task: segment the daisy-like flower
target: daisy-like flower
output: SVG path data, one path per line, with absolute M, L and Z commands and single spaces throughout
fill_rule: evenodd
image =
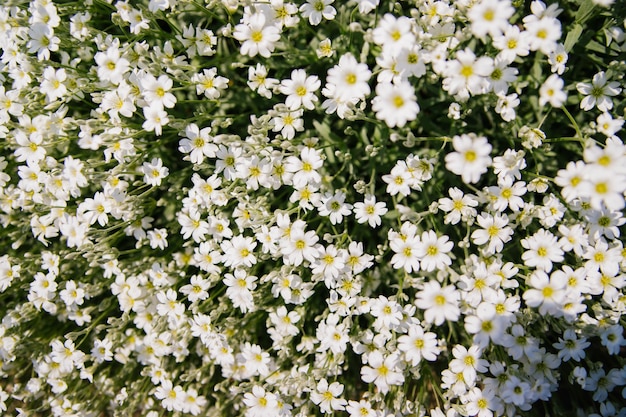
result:
M 145 119 L 144 123 L 142 124 L 142 128 L 149 132 L 154 131 L 156 136 L 160 136 L 162 133 L 163 127 L 169 123 L 169 118 L 167 113 L 160 104 L 156 104 L 153 106 L 147 106 L 143 108 L 143 111 Z
M 327 20 L 333 20 L 337 13 L 332 4 L 335 0 L 307 0 L 306 3 L 302 4 L 299 9 L 300 12 L 303 17 L 308 19 L 311 25 L 316 26 L 320 24 L 323 18 Z
M 574 329 L 570 328 L 565 330 L 562 339 L 560 336 L 558 342 L 552 344 L 554 348 L 559 349 L 558 358 L 564 361 L 568 361 L 572 359 L 577 362 L 585 358 L 586 354 L 585 349 L 590 346 L 591 343 L 584 337 L 578 338 Z
M 557 42 L 560 38 L 562 33 L 560 21 L 554 17 L 545 15 L 538 19 L 535 15 L 531 15 L 524 18 L 524 26 L 529 35 L 529 42 L 530 50 L 534 51 L 539 50 L 545 55 L 548 56 L 550 52 L 556 49 Z M 539 3 L 535 1 L 534 4 Z
M 344 216 L 348 216 L 351 212 L 352 208 L 351 204 L 345 202 L 346 194 L 338 190 L 333 194 L 326 194 L 322 199 L 322 203 L 318 208 L 320 215 L 330 217 L 331 224 L 338 224 L 342 222 Z
M 510 241 L 513 234 L 513 229 L 507 226 L 509 222 L 508 216 L 497 214 L 493 216 L 487 213 L 483 213 L 477 216 L 477 223 L 483 229 L 479 229 L 472 232 L 471 238 L 473 243 L 477 245 L 482 245 L 489 242 L 488 246 L 486 249 L 487 253 L 498 253 L 502 251 L 506 242 Z
M 473 134 L 464 134 L 460 136 L 454 136 L 452 141 L 455 152 L 450 153 L 445 156 L 446 168 L 453 173 L 461 176 L 464 183 L 475 183 L 479 181 L 481 176 L 486 172 L 492 161 L 489 155 L 492 149 L 486 137 L 480 136 Z
M 120 52 L 118 48 L 114 46 L 110 46 L 105 52 L 99 52 L 95 54 L 94 59 L 98 66 L 97 73 L 99 78 L 104 81 L 108 81 L 113 84 L 116 85 L 120 84 L 123 80 L 125 74 L 130 70 L 130 62 L 126 59 L 120 56 Z
M 179 141 L 179 151 L 183 153 L 188 154 L 187 158 L 194 164 L 201 164 L 204 160 L 205 157 L 215 158 L 218 147 L 213 143 L 213 139 L 210 135 L 211 128 L 207 127 L 200 129 L 196 124 L 192 123 L 185 128 L 184 138 Z
M 371 383 L 373 382 L 381 393 L 386 394 L 389 390 L 391 385 L 401 385 L 404 381 L 404 375 L 397 369 L 398 357 L 396 354 L 391 354 L 385 357 L 377 350 L 368 354 L 368 366 L 363 366 L 361 369 L 361 377 L 364 382 Z
M 624 123 L 624 120 L 620 118 L 614 119 L 609 112 L 605 112 L 598 116 L 596 120 L 597 126 L 597 130 L 609 138 L 613 137 L 619 131 L 620 131 Z
M 376 112 L 376 118 L 380 120 L 384 120 L 389 127 L 402 127 L 408 122 L 416 119 L 417 115 L 421 110 L 417 102 L 413 86 L 405 80 L 397 84 L 385 83 L 376 84 L 376 96 L 372 101 L 372 110 Z
M 40 22 L 36 22 L 28 28 L 28 36 L 30 39 L 27 44 L 30 53 L 37 53 L 37 57 L 39 61 L 50 60 L 50 52 L 56 52 L 59 48 L 60 41 L 59 37 L 55 36 L 53 28 L 48 24 Z
M 523 293 L 523 298 L 528 306 L 533 307 L 539 307 L 539 313 L 542 315 L 555 315 L 562 308 L 566 295 L 565 289 L 568 282 L 558 279 L 554 279 L 554 273 L 551 278 L 545 271 L 536 270 L 532 273 L 528 280 L 530 288 Z
M 510 0 L 482 0 L 471 7 L 468 12 L 467 15 L 471 22 L 471 29 L 473 34 L 477 37 L 483 39 L 487 33 L 492 37 L 500 36 L 509 26 L 508 19 L 512 16 L 515 10 L 512 6 Z
M 215 67 L 208 69 L 204 69 L 202 73 L 195 74 L 191 77 L 191 81 L 196 84 L 196 94 L 199 95 L 204 94 L 207 98 L 215 100 L 220 97 L 222 91 L 228 87 L 229 78 L 217 75 L 217 69 Z
M 562 44 L 558 44 L 557 48 L 551 52 L 548 58 L 548 62 L 550 63 L 551 67 L 551 72 L 555 73 L 559 75 L 562 75 L 566 68 L 566 64 L 568 60 L 568 55 L 563 45 Z
M 455 59 L 447 62 L 445 73 L 446 78 L 443 81 L 443 88 L 451 94 L 466 98 L 470 95 L 484 94 L 488 90 L 489 84 L 486 78 L 493 73 L 494 68 L 492 59 L 486 56 L 477 58 L 472 49 L 466 48 L 465 50 L 457 52 Z
M 424 318 L 426 322 L 434 324 L 438 326 L 442 324 L 446 320 L 454 322 L 459 318 L 460 312 L 459 304 L 460 294 L 453 285 L 449 285 L 442 288 L 438 281 L 434 280 L 424 283 L 424 288 L 417 293 L 415 304 L 418 308 L 424 310 Z
M 363 202 L 356 202 L 353 209 L 357 222 L 362 224 L 367 222 L 371 228 L 375 228 L 381 225 L 381 216 L 384 216 L 388 210 L 384 202 L 377 202 L 375 196 L 370 194 L 366 194 Z
M 350 417 L 379 417 L 380 413 L 372 408 L 371 403 L 366 400 L 362 400 L 358 401 L 349 400 L 346 408 L 346 412 L 348 412 Z
M 256 288 L 257 277 L 247 274 L 245 270 L 241 269 L 235 269 L 234 274 L 228 273 L 224 275 L 223 282 L 227 287 L 226 294 L 232 302 L 234 307 L 240 309 L 244 313 L 254 308 L 254 304 L 252 291 Z
M 448 254 L 452 249 L 454 245 L 446 235 L 439 237 L 433 230 L 422 232 L 420 241 L 418 245 L 418 253 L 417 255 L 420 260 L 420 264 L 422 269 L 429 272 L 435 270 L 444 270 L 446 266 L 450 265 L 453 262 Z
M 296 110 L 303 107 L 309 110 L 314 110 L 314 103 L 318 101 L 317 97 L 314 93 L 320 88 L 321 83 L 318 77 L 314 75 L 308 77 L 304 69 L 296 69 L 292 71 L 290 79 L 282 80 L 279 87 L 279 91 L 283 94 L 287 96 L 285 103 L 288 108 L 292 110 Z
M 293 174 L 292 178 L 291 178 L 294 188 L 301 189 L 308 184 L 316 184 L 321 182 L 321 175 L 316 171 L 324 164 L 319 151 L 313 148 L 305 147 L 300 151 L 300 157 L 292 156 L 288 157 L 285 163 L 285 170 Z
M 477 374 L 486 372 L 488 369 L 488 361 L 481 359 L 482 350 L 478 345 L 473 345 L 468 349 L 461 345 L 457 345 L 453 347 L 452 351 L 454 358 L 450 361 L 449 368 L 452 372 L 459 374 L 463 374 L 463 379 L 468 386 L 473 386 L 477 378 Z
M 278 80 L 274 78 L 268 77 L 268 73 L 267 69 L 264 65 L 257 63 L 256 67 L 249 67 L 248 74 L 248 81 L 247 83 L 249 87 L 260 95 L 266 98 L 271 98 L 274 90 L 278 85 Z
M 17 162 L 25 162 L 29 165 L 38 165 L 46 156 L 46 150 L 44 146 L 40 146 L 43 144 L 43 135 L 35 133 L 27 136 L 23 131 L 17 130 L 14 135 L 15 142 L 17 143 L 18 147 L 14 152 Z M 4 162 L 3 166 L 6 166 L 6 162 Z
M 521 240 L 521 244 L 526 250 L 522 255 L 525 265 L 549 272 L 552 268 L 554 262 L 562 262 L 564 258 L 563 251 L 558 244 L 556 236 L 544 229 L 541 229 L 530 237 Z
M 370 94 L 370 89 L 368 82 L 371 72 L 366 64 L 358 62 L 354 56 L 350 53 L 346 53 L 340 57 L 339 63 L 332 68 L 328 70 L 326 81 L 334 85 L 334 92 L 333 96 L 339 100 L 348 101 L 355 99 L 361 99 Z
M 413 366 L 417 366 L 422 359 L 429 361 L 435 361 L 441 349 L 438 346 L 437 335 L 432 332 L 424 332 L 424 330 L 421 326 L 416 324 L 409 327 L 408 334 L 403 335 L 398 338 L 398 348 L 404 355 L 405 360 Z
M 408 273 L 419 270 L 420 266 L 418 254 L 420 250 L 420 242 L 419 237 L 415 235 L 416 231 L 415 227 L 406 221 L 402 226 L 400 233 L 390 230 L 388 233 L 389 245 L 392 250 L 395 253 L 390 262 L 395 269 L 403 269 Z
M 302 228 L 296 228 L 295 231 L 293 227 L 288 239 L 282 239 L 280 242 L 280 249 L 284 259 L 287 264 L 297 266 L 301 264 L 306 260 L 311 263 L 315 262 L 316 258 L 318 257 L 319 251 L 316 246 L 319 239 L 315 231 L 307 231 Z
M 221 248 L 224 254 L 223 262 L 225 266 L 230 266 L 234 268 L 242 266 L 250 267 L 258 261 L 253 251 L 257 244 L 252 237 L 237 235 L 228 240 L 224 240 L 221 244 Z
M 338 382 L 332 382 L 330 385 L 324 377 L 317 383 L 316 390 L 311 392 L 311 400 L 314 404 L 318 405 L 323 413 L 331 413 L 334 411 L 340 411 L 344 410 L 347 404 L 346 400 L 340 397 L 344 390 L 344 386 Z
M 67 94 L 67 88 L 64 82 L 67 80 L 67 71 L 63 68 L 56 70 L 52 67 L 46 67 L 43 72 L 43 80 L 40 86 L 41 93 L 45 94 L 49 103 L 63 97 Z
M 334 245 L 330 245 L 325 248 L 319 249 L 316 261 L 311 265 L 313 274 L 319 274 L 324 276 L 326 285 L 329 288 L 334 288 L 338 277 L 344 271 L 346 258 L 345 255 L 345 250 L 338 250 Z
M 526 194 L 527 190 L 524 181 L 518 181 L 513 184 L 513 177 L 505 177 L 498 181 L 498 186 L 492 186 L 488 188 L 488 191 L 495 200 L 492 203 L 492 207 L 497 211 L 502 212 L 508 208 L 509 208 L 513 211 L 518 211 L 524 207 L 524 200 L 520 197 Z
M 146 74 L 140 79 L 143 97 L 150 106 L 159 106 L 169 108 L 175 107 L 176 97 L 168 91 L 173 87 L 173 80 L 164 74 L 159 76 L 158 79 L 150 74 Z
M 561 187 L 561 194 L 566 201 L 569 202 L 580 196 L 583 189 L 583 181 L 586 177 L 587 172 L 585 163 L 582 161 L 570 161 L 565 168 L 558 171 L 554 181 L 557 185 Z
M 376 28 L 372 32 L 374 43 L 382 46 L 384 52 L 394 55 L 404 48 L 411 48 L 417 40 L 412 31 L 413 25 L 410 19 L 405 16 L 396 17 L 388 12 L 383 17 Z
M 439 199 L 438 204 L 439 208 L 447 213 L 444 219 L 445 224 L 456 224 L 462 219 L 466 221 L 476 216 L 476 210 L 474 207 L 478 206 L 478 201 L 470 195 L 465 195 L 461 190 L 456 187 L 451 187 L 448 191 L 450 198 L 446 197 Z
M 266 19 L 264 13 L 253 13 L 248 19 L 248 21 L 237 25 L 234 30 L 233 37 L 242 43 L 241 48 L 241 54 L 253 57 L 258 54 L 266 58 L 270 57 L 275 48 L 275 44 L 280 38 L 280 32 L 278 28 L 272 25 L 266 25 Z
M 154 186 L 159 186 L 164 178 L 168 176 L 170 170 L 166 167 L 164 167 L 161 158 L 154 158 L 149 162 L 144 162 L 142 166 L 141 170 L 144 175 L 144 182 L 149 185 Z
M 265 391 L 261 386 L 253 385 L 252 392 L 248 392 L 244 394 L 243 402 L 248 408 L 245 416 L 254 417 L 267 417 L 277 415 L 279 410 L 279 406 L 277 396 L 270 392 Z
M 605 169 L 594 166 L 586 166 L 587 178 L 581 185 L 580 192 L 580 196 L 588 198 L 591 205 L 594 209 L 601 210 L 603 206 L 612 211 L 622 210 L 625 205 L 624 195 L 623 194 L 626 189 L 626 175 L 616 175 Z
M 517 179 L 521 179 L 521 173 L 520 171 L 526 168 L 526 162 L 524 158 L 524 151 L 515 151 L 511 149 L 507 149 L 502 156 L 498 156 L 493 159 L 493 167 L 494 173 L 498 175 L 499 179 L 510 177 Z
M 501 36 L 497 36 L 493 38 L 493 45 L 501 51 L 496 56 L 506 62 L 510 63 L 514 61 L 517 56 L 527 56 L 529 53 L 529 35 L 526 31 L 521 31 L 519 27 L 515 25 L 509 25 Z
M 548 103 L 554 107 L 561 107 L 564 103 L 567 97 L 567 93 L 563 90 L 564 86 L 564 82 L 557 74 L 553 74 L 541 85 L 539 92 L 540 96 L 539 100 L 539 104 L 543 106 Z
M 304 131 L 304 120 L 302 119 L 303 111 L 302 109 L 292 110 L 283 109 L 282 111 L 278 111 L 272 119 L 271 123 L 273 124 L 272 131 L 276 132 L 280 132 L 285 139 L 290 140 L 294 138 L 296 132 Z
M 586 111 L 590 110 L 594 107 L 596 107 L 603 112 L 607 112 L 613 108 L 613 102 L 611 98 L 617 95 L 622 91 L 617 81 L 608 82 L 607 77 L 604 71 L 601 71 L 593 76 L 591 84 L 582 82 L 577 83 L 576 87 L 579 93 L 585 95 L 583 99 L 580 103 L 580 108 Z

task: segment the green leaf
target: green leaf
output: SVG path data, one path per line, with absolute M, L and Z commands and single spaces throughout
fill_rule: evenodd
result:
M 585 46 L 588 50 L 604 54 L 607 53 L 607 48 L 598 42 L 593 40 L 589 42 Z
M 577 23 L 568 33 L 564 43 L 564 47 L 565 51 L 569 53 L 581 36 L 583 31 L 583 26 Z
M 588 20 L 594 12 L 596 6 L 592 0 L 584 0 L 577 12 L 575 17 L 575 21 L 577 24 L 581 24 Z

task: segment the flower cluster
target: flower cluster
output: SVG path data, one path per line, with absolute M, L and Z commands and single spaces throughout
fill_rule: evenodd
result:
M 621 137 L 626 105 L 626 17 L 620 0 L 521 1 L 375 0 L 87 0 L 83 2 L 9 1 L 0 11 L 0 412 L 20 416 L 240 415 L 245 417 L 335 415 L 355 417 L 573 415 L 626 416 L 626 251 L 622 237 L 626 189 L 626 148 Z

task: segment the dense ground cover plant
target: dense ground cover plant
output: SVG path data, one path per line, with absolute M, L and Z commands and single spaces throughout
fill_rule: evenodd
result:
M 0 410 L 8 415 L 101 416 L 221 415 L 270 416 L 406 416 L 626 415 L 625 253 L 622 237 L 626 184 L 626 148 L 623 143 L 626 32 L 623 2 L 580 0 L 554 2 L 493 0 L 465 1 L 310 0 L 297 2 L 224 0 L 60 1 L 5 1 L 0 9 L 0 313 Z

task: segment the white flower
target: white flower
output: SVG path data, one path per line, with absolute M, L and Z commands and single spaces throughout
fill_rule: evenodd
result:
M 303 112 L 302 108 L 297 110 L 289 110 L 279 111 L 272 119 L 271 123 L 273 124 L 272 131 L 279 132 L 285 139 L 290 140 L 294 138 L 296 132 L 300 132 L 304 130 L 304 121 L 302 118 Z
M 544 229 L 541 229 L 530 237 L 521 240 L 522 247 L 527 249 L 522 255 L 525 265 L 539 269 L 548 272 L 552 270 L 553 262 L 562 262 L 564 258 L 563 251 L 558 245 L 556 236 Z
M 409 327 L 408 334 L 400 336 L 398 339 L 398 349 L 403 352 L 406 361 L 414 367 L 418 365 L 422 358 L 428 361 L 435 361 L 440 351 L 437 340 L 437 335 L 432 332 L 424 332 L 424 330 L 421 326 L 416 324 Z
M 418 245 L 418 251 L 417 255 L 420 260 L 421 269 L 426 271 L 443 270 L 453 262 L 448 254 L 452 249 L 454 245 L 445 234 L 439 238 L 433 230 L 422 232 L 420 241 Z
M 406 221 L 402 226 L 400 233 L 390 230 L 388 233 L 389 247 L 395 252 L 390 262 L 395 269 L 403 269 L 408 273 L 419 270 L 420 266 L 419 258 L 420 244 L 419 236 L 415 236 L 415 227 Z
M 270 392 L 265 391 L 261 386 L 254 385 L 251 392 L 244 393 L 243 403 L 249 408 L 246 411 L 246 417 L 268 417 L 277 415 L 279 408 L 278 401 L 276 395 Z
M 340 411 L 344 410 L 347 403 L 345 399 L 338 397 L 344 392 L 344 386 L 338 382 L 332 382 L 330 385 L 324 377 L 318 383 L 315 390 L 311 392 L 311 400 L 314 404 L 318 405 L 323 413 L 331 413 L 334 411 Z
M 214 138 L 210 136 L 211 128 L 207 127 L 201 129 L 194 123 L 190 123 L 185 129 L 184 138 L 180 140 L 178 150 L 183 153 L 188 154 L 187 158 L 194 164 L 201 164 L 204 160 L 205 157 L 214 158 L 218 149 L 217 145 L 212 142 Z
M 470 94 L 473 95 L 483 94 L 487 92 L 489 85 L 487 78 L 493 73 L 494 67 L 492 59 L 485 56 L 477 58 L 471 49 L 467 48 L 464 50 L 458 51 L 455 59 L 447 62 L 445 70 L 445 78 L 443 82 L 443 87 L 450 95 L 458 95 L 462 98 L 468 98 Z
M 356 202 L 353 209 L 357 222 L 362 224 L 367 222 L 371 228 L 375 228 L 381 225 L 381 216 L 384 216 L 388 210 L 384 202 L 377 202 L 375 196 L 370 194 L 366 194 L 363 202 Z
M 308 18 L 310 25 L 316 26 L 320 24 L 322 19 L 333 20 L 337 13 L 334 7 L 330 5 L 335 1 L 333 0 L 307 0 L 307 2 L 302 4 L 299 9 L 300 13 L 304 18 Z
M 318 352 L 324 352 L 329 350 L 333 353 L 338 355 L 346 351 L 350 339 L 348 334 L 349 328 L 345 322 L 339 322 L 340 318 L 337 314 L 330 313 L 325 321 L 320 322 L 316 331 L 316 336 L 320 343 L 320 345 L 317 349 Z
M 279 87 L 279 91 L 287 97 L 285 102 L 286 106 L 292 110 L 296 110 L 303 107 L 309 110 L 313 110 L 318 99 L 314 92 L 320 88 L 321 83 L 318 77 L 314 75 L 308 77 L 304 69 L 294 69 L 291 74 L 291 78 L 289 79 L 282 80 Z
M 487 213 L 483 213 L 477 216 L 477 223 L 483 229 L 474 230 L 471 235 L 472 242 L 477 245 L 482 245 L 489 242 L 488 246 L 486 249 L 487 253 L 498 253 L 502 251 L 506 242 L 510 241 L 513 234 L 513 229 L 507 226 L 509 221 L 507 216 L 499 214 L 493 216 Z
M 75 281 L 70 280 L 65 283 L 65 289 L 59 293 L 60 298 L 64 301 L 67 306 L 70 307 L 74 305 L 81 305 L 84 303 L 85 291 L 77 285 Z
M 115 85 L 119 84 L 123 81 L 124 75 L 130 70 L 130 64 L 128 60 L 120 56 L 120 52 L 118 48 L 114 46 L 110 46 L 105 52 L 99 52 L 95 54 L 94 59 L 98 66 L 97 73 L 99 78 L 104 81 L 108 81 Z
M 528 289 L 524 292 L 523 297 L 527 305 L 531 307 L 539 307 L 539 313 L 542 315 L 550 314 L 555 316 L 562 307 L 565 300 L 566 293 L 565 288 L 567 284 L 566 281 L 554 278 L 554 274 L 550 278 L 545 271 L 533 271 L 527 282 L 531 288 Z
M 324 165 L 319 151 L 313 148 L 305 147 L 300 151 L 300 157 L 291 156 L 286 159 L 285 166 L 285 170 L 293 174 L 292 179 L 294 188 L 300 189 L 309 184 L 316 184 L 321 182 L 321 175 L 316 171 Z
M 254 253 L 254 249 L 257 245 L 257 243 L 252 237 L 240 235 L 236 235 L 229 240 L 224 240 L 220 245 L 224 255 L 223 262 L 224 266 L 229 266 L 235 268 L 242 266 L 250 267 L 258 261 Z
M 280 248 L 284 259 L 287 264 L 297 266 L 303 263 L 304 259 L 313 264 L 318 256 L 319 251 L 315 245 L 319 239 L 315 231 L 306 231 L 302 228 L 298 228 L 292 231 L 288 239 L 282 239 L 280 242 Z
M 195 74 L 191 77 L 191 81 L 196 84 L 196 92 L 198 95 L 203 94 L 208 98 L 214 100 L 220 97 L 222 91 L 228 88 L 229 79 L 222 76 L 217 75 L 217 69 L 214 67 L 209 69 L 203 69 L 203 72 Z
M 454 357 L 449 364 L 449 369 L 453 372 L 459 374 L 463 374 L 463 379 L 468 386 L 472 386 L 477 378 L 477 374 L 486 372 L 488 369 L 488 362 L 485 360 L 480 358 L 482 351 L 479 346 L 473 345 L 468 349 L 461 345 L 457 345 L 453 347 L 452 352 Z
M 386 394 L 389 390 L 391 385 L 401 385 L 404 381 L 404 376 L 397 368 L 398 358 L 397 354 L 391 354 L 384 358 L 380 351 L 373 351 L 368 356 L 368 366 L 363 366 L 361 369 L 361 377 L 364 382 L 370 383 L 374 383 L 381 393 Z
M 43 73 L 43 80 L 40 86 L 40 91 L 47 96 L 47 101 L 52 102 L 65 96 L 67 92 L 67 88 L 64 83 L 67 78 L 66 70 L 63 68 L 56 70 L 52 67 L 46 67 Z
M 256 91 L 260 95 L 266 98 L 271 98 L 274 90 L 278 84 L 278 79 L 268 77 L 268 73 L 267 69 L 264 65 L 257 63 L 256 67 L 249 67 L 248 72 L 248 85 L 251 89 Z
M 492 37 L 496 37 L 506 30 L 509 26 L 508 20 L 516 10 L 511 6 L 511 2 L 507 0 L 483 0 L 472 5 L 467 14 L 471 22 L 471 30 L 474 35 L 482 39 L 487 33 Z
M 54 31 L 52 27 L 45 23 L 40 22 L 36 22 L 28 28 L 28 35 L 30 39 L 27 44 L 30 53 L 36 52 L 39 61 L 50 60 L 50 52 L 58 51 L 60 42 L 60 39 L 54 35 Z
M 159 248 L 163 251 L 168 245 L 167 238 L 168 234 L 166 229 L 162 228 L 160 229 L 154 229 L 147 232 L 147 236 L 149 240 L 150 247 L 153 249 Z
M 176 98 L 170 91 L 173 85 L 173 80 L 166 75 L 161 75 L 157 78 L 150 74 L 146 74 L 140 79 L 140 83 L 142 90 L 142 94 L 147 103 L 150 103 L 150 107 L 157 106 L 171 108 L 175 106 Z
M 384 121 L 390 127 L 402 127 L 408 122 L 416 119 L 417 115 L 421 110 L 417 102 L 413 86 L 405 80 L 397 84 L 385 83 L 376 84 L 376 96 L 372 101 L 372 109 L 376 114 L 376 118 Z
M 554 107 L 561 107 L 564 103 L 567 97 L 566 93 L 563 89 L 564 85 L 564 81 L 556 74 L 552 74 L 542 85 L 539 91 L 540 96 L 539 100 L 539 104 L 543 106 L 548 103 Z
M 524 181 L 518 181 L 513 184 L 513 178 L 509 176 L 498 180 L 498 186 L 492 186 L 488 187 L 488 191 L 494 199 L 492 202 L 492 208 L 499 212 L 502 212 L 509 208 L 513 211 L 518 211 L 524 207 L 525 203 L 521 196 L 525 195 L 527 190 Z
M 514 61 L 517 56 L 527 56 L 529 53 L 529 35 L 526 31 L 522 32 L 518 26 L 514 25 L 509 25 L 503 35 L 494 37 L 493 40 L 493 45 L 501 51 L 497 56 L 505 61 L 510 63 Z
M 440 284 L 436 281 L 428 281 L 424 283 L 424 288 L 417 293 L 415 304 L 418 308 L 424 310 L 424 318 L 428 323 L 432 323 L 438 326 L 442 324 L 446 319 L 453 322 L 457 320 L 460 314 L 459 304 L 460 294 L 453 285 L 449 285 L 442 288 Z
M 331 224 L 338 224 L 342 222 L 344 216 L 347 216 L 351 213 L 352 205 L 345 202 L 346 194 L 340 191 L 337 191 L 333 194 L 328 193 L 323 196 L 321 204 L 318 208 L 320 215 L 330 217 Z
M 234 28 L 233 37 L 242 43 L 241 48 L 241 54 L 253 57 L 258 54 L 264 57 L 270 57 L 275 47 L 275 43 L 280 39 L 280 32 L 277 27 L 270 25 L 266 26 L 266 19 L 264 13 L 255 13 L 250 16 L 247 22 L 239 24 Z
M 405 16 L 396 17 L 388 12 L 380 20 L 378 25 L 372 32 L 374 43 L 382 46 L 384 52 L 394 55 L 404 48 L 411 48 L 416 41 L 416 37 L 412 32 L 413 26 L 410 19 Z
M 164 167 L 161 158 L 154 158 L 149 162 L 144 162 L 141 168 L 141 171 L 144 175 L 144 182 L 149 185 L 154 186 L 159 186 L 164 178 L 168 176 L 170 170 L 166 167 Z
M 594 75 L 591 84 L 580 82 L 576 85 L 577 91 L 585 96 L 580 103 L 580 108 L 586 111 L 590 110 L 594 107 L 596 107 L 603 112 L 607 112 L 613 108 L 613 103 L 611 97 L 618 95 L 622 91 L 617 81 L 607 82 L 607 77 L 604 71 L 602 71 Z
M 226 294 L 232 302 L 234 307 L 240 309 L 243 314 L 254 309 L 254 303 L 252 291 L 256 288 L 256 282 L 258 278 L 255 276 L 247 274 L 245 270 L 241 269 L 235 269 L 234 274 L 228 273 L 224 275 L 223 283 L 227 286 Z
M 379 0 L 356 0 L 356 1 L 358 5 L 359 13 L 363 14 L 367 14 L 376 9 L 376 8 L 379 4 Z
M 452 141 L 455 152 L 450 153 L 445 156 L 446 168 L 455 174 L 461 175 L 463 182 L 468 183 L 475 183 L 479 181 L 481 176 L 486 172 L 492 161 L 489 155 L 492 149 L 486 137 L 481 136 L 464 134 L 460 136 L 454 136 Z
M 340 57 L 339 63 L 329 70 L 327 75 L 326 82 L 334 85 L 334 92 L 333 97 L 339 100 L 349 101 L 355 98 L 361 99 L 370 94 L 370 89 L 368 82 L 371 72 L 366 64 L 358 62 L 351 53 L 346 53 Z
M 144 107 L 143 110 L 145 120 L 141 127 L 147 131 L 154 131 L 156 136 L 160 136 L 162 133 L 162 127 L 168 124 L 169 120 L 167 112 L 159 105 L 158 105 Z

